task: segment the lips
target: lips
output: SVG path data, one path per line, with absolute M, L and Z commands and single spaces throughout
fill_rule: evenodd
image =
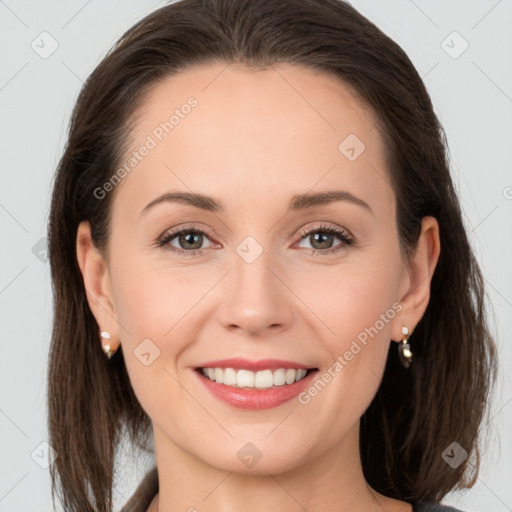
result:
M 240 358 L 204 362 L 194 369 L 194 373 L 212 396 L 229 405 L 240 409 L 257 410 L 255 411 L 276 407 L 294 398 L 298 395 L 312 383 L 318 369 L 294 361 L 290 361 L 270 359 L 257 361 L 251 361 Z M 236 370 L 248 370 L 252 372 L 268 373 L 264 370 L 285 369 L 307 370 L 307 374 L 298 381 L 263 389 L 252 387 L 237 387 L 210 380 L 204 373 L 204 368 L 214 369 L 229 368 Z

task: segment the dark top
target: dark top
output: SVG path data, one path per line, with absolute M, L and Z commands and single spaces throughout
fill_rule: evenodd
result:
M 121 512 L 146 512 L 155 495 L 158 493 L 158 476 L 157 469 L 156 467 L 146 474 L 136 491 L 122 509 Z M 457 509 L 439 504 L 423 502 L 416 502 L 411 504 L 413 508 L 413 512 L 464 512 Z

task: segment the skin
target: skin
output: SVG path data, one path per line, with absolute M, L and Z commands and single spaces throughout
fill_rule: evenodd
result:
M 110 345 L 117 350 L 121 344 L 134 392 L 152 421 L 160 490 L 148 510 L 166 512 L 178 510 L 223 511 L 318 511 L 322 510 L 411 512 L 411 505 L 376 493 L 364 480 L 359 452 L 359 421 L 379 387 L 391 341 L 400 342 L 402 325 L 412 333 L 428 305 L 431 279 L 440 251 L 438 222 L 432 217 L 424 218 L 417 252 L 409 263 L 401 255 L 396 227 L 396 200 L 384 162 L 382 141 L 372 113 L 335 77 L 302 67 L 282 64 L 263 70 L 219 63 L 190 68 L 158 84 L 147 97 L 133 127 L 131 152 L 140 147 L 155 128 L 192 95 L 199 103 L 115 188 L 108 253 L 102 254 L 91 242 L 89 223 L 82 222 L 77 232 L 77 255 L 91 307 L 101 329 L 111 332 Z M 273 409 L 254 411 L 237 409 L 211 396 L 192 370 L 201 362 L 239 356 L 254 360 L 266 358 L 293 360 L 325 372 L 363 330 L 370 327 L 397 302 L 403 307 L 306 406 L 293 399 Z M 373 212 L 349 201 L 338 201 L 309 210 L 286 212 L 291 195 L 337 189 L 347 191 L 367 202 Z M 206 194 L 223 203 L 225 213 L 210 213 L 185 204 L 163 203 L 140 215 L 143 208 L 162 193 L 176 190 Z M 187 256 L 154 245 L 157 238 L 172 227 L 190 226 L 208 231 L 197 244 L 175 237 L 170 244 L 177 249 L 205 248 L 203 254 Z M 349 246 L 334 235 L 323 245 L 309 235 L 301 239 L 300 229 L 318 229 L 320 225 L 345 228 L 357 241 Z M 352 162 L 337 148 L 348 134 L 356 134 L 367 148 Z M 147 367 L 133 353 L 142 340 L 150 338 L 161 354 Z M 235 250 L 248 235 L 255 239 L 264 252 L 249 264 Z M 251 469 L 242 464 L 236 454 L 249 441 L 263 454 Z M 311 254 L 311 249 L 325 250 L 342 244 L 342 249 L 332 254 Z

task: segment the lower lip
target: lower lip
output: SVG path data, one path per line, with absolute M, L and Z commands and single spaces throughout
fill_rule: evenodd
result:
M 254 410 L 260 410 L 274 408 L 294 398 L 308 387 L 318 370 L 312 371 L 299 381 L 289 385 L 276 386 L 271 388 L 264 389 L 248 388 L 239 388 L 222 384 L 212 381 L 203 375 L 201 371 L 194 371 L 212 395 L 234 407 L 243 409 Z

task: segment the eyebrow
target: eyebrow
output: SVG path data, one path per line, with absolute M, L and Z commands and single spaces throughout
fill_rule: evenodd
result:
M 288 207 L 288 211 L 298 211 L 318 207 L 338 201 L 345 201 L 362 207 L 374 215 L 372 210 L 368 203 L 347 191 L 337 190 L 314 193 L 306 193 L 292 196 Z M 212 212 L 224 213 L 224 209 L 221 202 L 209 196 L 200 193 L 180 192 L 168 192 L 158 197 L 145 206 L 141 212 L 141 216 L 146 214 L 150 209 L 159 204 L 164 203 L 176 203 L 183 204 L 207 211 Z

